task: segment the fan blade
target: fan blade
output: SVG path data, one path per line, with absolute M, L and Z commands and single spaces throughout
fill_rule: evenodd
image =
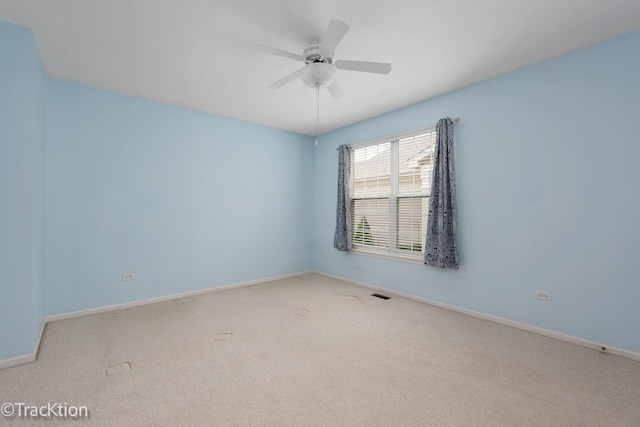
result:
M 269 86 L 267 86 L 271 89 L 278 89 L 298 78 L 300 74 L 300 70 L 299 70 L 292 73 L 277 81 Z
M 387 63 L 369 62 L 362 61 L 342 60 L 337 60 L 334 64 L 337 69 L 349 70 L 365 72 L 384 74 L 388 74 L 391 70 L 391 64 Z
M 331 55 L 346 33 L 350 28 L 347 24 L 342 21 L 332 19 L 326 31 L 319 47 L 319 51 L 321 55 L 326 56 Z
M 344 92 L 342 88 L 339 84 L 337 80 L 333 80 L 335 81 L 330 85 L 327 88 L 329 92 L 333 98 L 340 98 L 344 96 Z
M 263 45 L 256 43 L 250 45 L 253 49 L 280 56 L 300 61 L 304 61 L 304 56 L 290 52 L 275 48 Z

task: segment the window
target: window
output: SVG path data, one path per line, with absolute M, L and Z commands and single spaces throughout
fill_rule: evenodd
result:
M 352 150 L 352 189 L 351 194 L 353 247 L 356 251 L 423 260 L 423 245 L 426 238 L 426 229 L 436 136 L 435 127 L 429 128 L 380 141 L 354 146 Z

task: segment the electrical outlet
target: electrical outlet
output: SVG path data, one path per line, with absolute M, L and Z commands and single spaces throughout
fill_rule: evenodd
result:
M 122 277 L 122 281 L 129 281 L 134 279 L 134 274 L 123 274 Z
M 548 292 L 540 291 L 536 291 L 536 299 L 544 300 L 547 301 L 551 301 L 551 294 Z

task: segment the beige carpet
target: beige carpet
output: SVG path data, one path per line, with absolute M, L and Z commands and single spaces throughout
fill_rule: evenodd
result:
M 310 275 L 108 313 L 49 323 L 37 362 L 0 371 L 0 401 L 42 406 L 52 402 L 89 408 L 89 420 L 0 417 L 0 425 L 190 426 L 553 426 L 640 426 L 640 363 L 397 297 L 385 301 L 371 296 L 371 290 L 318 275 Z

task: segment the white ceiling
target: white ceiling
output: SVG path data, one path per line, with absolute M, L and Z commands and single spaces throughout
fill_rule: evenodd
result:
M 0 0 L 0 19 L 33 28 L 47 76 L 311 135 L 315 133 L 316 96 L 314 90 L 305 86 L 299 79 L 278 90 L 268 89 L 268 85 L 302 67 L 302 63 L 250 49 L 247 45 L 256 42 L 301 54 L 306 46 L 322 36 L 331 19 L 343 20 L 352 27 L 335 51 L 335 58 L 392 63 L 393 71 L 387 76 L 338 69 L 336 76 L 347 95 L 333 100 L 325 89 L 320 94 L 320 133 L 368 118 L 640 28 L 640 0 L 230 0 Z

